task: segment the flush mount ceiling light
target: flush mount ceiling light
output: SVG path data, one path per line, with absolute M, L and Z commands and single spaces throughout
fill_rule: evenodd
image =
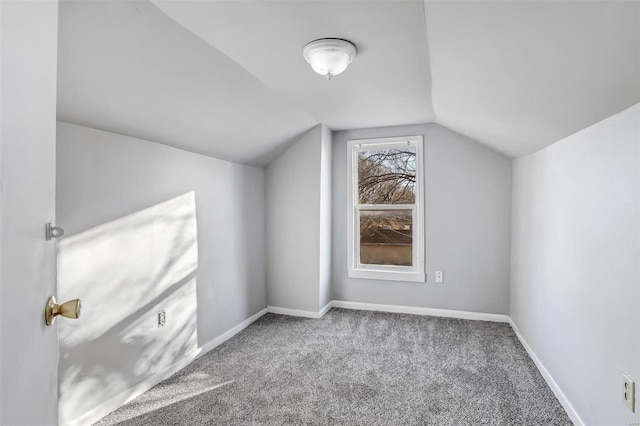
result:
M 357 50 L 354 44 L 346 40 L 334 38 L 323 38 L 311 42 L 304 46 L 303 50 L 303 54 L 306 60 L 311 66 L 315 72 L 326 77 L 329 80 L 334 76 L 342 73 L 356 56 Z

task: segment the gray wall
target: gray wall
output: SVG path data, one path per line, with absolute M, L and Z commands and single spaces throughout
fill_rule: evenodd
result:
M 511 160 L 467 138 L 435 124 L 426 124 L 333 132 L 333 299 L 351 301 L 448 309 L 503 314 L 508 314 L 509 305 L 510 212 L 511 208 Z M 418 135 L 424 135 L 425 197 L 425 242 L 427 283 L 411 283 L 347 278 L 347 163 L 347 140 L 354 139 Z M 433 278 L 434 270 L 444 270 L 444 284 L 435 284 Z
M 322 125 L 321 141 L 320 188 L 320 224 L 319 228 L 320 236 L 320 240 L 319 293 L 320 291 L 319 308 L 321 309 L 331 301 L 331 260 L 332 249 L 331 245 L 332 213 L 332 134 L 330 129 Z
M 622 403 L 622 373 L 627 374 L 638 383 L 640 379 L 640 237 L 640 103 L 633 107 L 579 132 L 537 153 L 515 160 L 513 172 L 513 216 L 510 314 L 525 339 L 560 387 L 586 424 L 612 425 L 637 424 L 640 420 L 640 411 L 636 401 L 636 413 L 632 414 Z
M 55 221 L 55 192 L 56 66 L 58 15 L 57 1 L 35 2 L 2 2 L 0 4 L 0 38 L 2 42 L 0 61 L 1 90 L 0 127 L 0 377 L 0 425 L 56 425 L 58 344 L 56 327 L 45 327 L 43 311 L 47 298 L 55 293 L 55 242 L 44 240 L 44 224 Z
M 267 271 L 268 305 L 277 307 L 317 312 L 319 308 L 320 238 L 320 179 L 322 126 L 318 125 L 309 131 L 285 151 L 266 168 Z
M 185 365 L 198 354 L 197 320 L 197 285 L 195 276 L 198 266 L 196 207 L 196 193 L 190 192 L 175 198 L 72 235 L 68 235 L 58 241 L 57 275 L 59 300 L 65 301 L 77 298 L 82 299 L 82 317 L 77 321 L 58 321 L 60 356 L 58 367 L 58 418 L 61 425 L 90 424 L 136 395 L 141 382 L 156 374 L 165 377 L 176 362 Z M 165 311 L 165 326 L 158 327 L 158 313 Z
M 57 200 L 56 211 L 59 224 L 71 235 L 151 206 L 191 191 L 195 191 L 199 250 L 199 266 L 196 273 L 198 310 L 198 341 L 201 346 L 266 307 L 264 217 L 264 173 L 263 169 L 215 159 L 143 140 L 59 122 L 57 156 Z

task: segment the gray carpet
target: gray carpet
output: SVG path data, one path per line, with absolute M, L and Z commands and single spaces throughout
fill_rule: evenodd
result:
M 397 314 L 334 309 L 318 320 L 267 314 L 236 336 L 165 381 L 100 421 L 97 425 L 243 425 L 247 424 L 348 425 L 571 425 L 570 420 L 508 324 Z

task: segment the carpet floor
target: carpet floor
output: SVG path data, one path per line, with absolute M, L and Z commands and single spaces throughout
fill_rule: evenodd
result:
M 101 420 L 97 425 L 330 425 L 572 425 L 571 421 L 549 388 L 508 324 L 422 316 L 349 310 L 333 308 L 320 320 L 267 314 L 225 343 L 150 390 Z

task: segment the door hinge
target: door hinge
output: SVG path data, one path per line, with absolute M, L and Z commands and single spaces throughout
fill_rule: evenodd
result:
M 51 223 L 47 223 L 45 227 L 45 237 L 47 241 L 51 240 L 53 238 L 58 238 L 63 236 L 64 235 L 64 231 L 62 228 L 53 226 L 52 227 Z

